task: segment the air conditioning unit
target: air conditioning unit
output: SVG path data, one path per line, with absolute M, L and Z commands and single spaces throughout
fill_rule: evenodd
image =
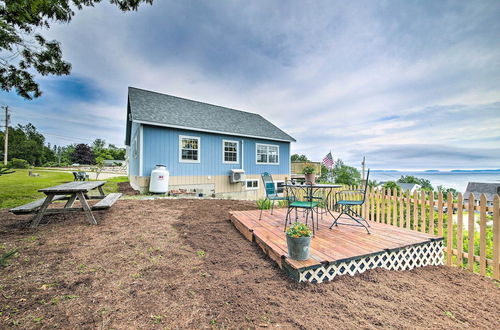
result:
M 245 181 L 245 173 L 243 169 L 232 169 L 231 172 L 230 178 L 230 183 L 234 183 L 243 182 Z

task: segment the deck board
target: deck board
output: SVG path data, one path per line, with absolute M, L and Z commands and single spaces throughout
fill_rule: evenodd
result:
M 358 258 L 371 255 L 381 254 L 387 251 L 400 249 L 415 245 L 427 243 L 441 238 L 436 236 L 390 225 L 369 221 L 371 234 L 367 234 L 364 228 L 343 225 L 335 226 L 330 230 L 329 227 L 333 221 L 333 217 L 324 215 L 323 219 L 319 219 L 319 230 L 316 230 L 316 234 L 311 243 L 311 259 L 304 261 L 299 261 L 288 258 L 286 239 L 284 229 L 285 209 L 275 209 L 272 216 L 269 211 L 263 211 L 262 220 L 259 219 L 260 210 L 238 211 L 232 211 L 232 221 L 237 229 L 249 240 L 255 240 L 262 250 L 282 267 L 284 262 L 293 269 L 299 270 L 317 266 L 323 264 Z M 348 217 L 339 219 L 343 222 L 350 223 Z M 299 216 L 299 222 L 304 219 Z

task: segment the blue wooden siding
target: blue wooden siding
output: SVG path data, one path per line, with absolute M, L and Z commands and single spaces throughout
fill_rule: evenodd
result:
M 162 164 L 167 166 L 171 176 L 204 176 L 229 175 L 231 169 L 238 169 L 242 168 L 242 147 L 243 149 L 243 168 L 247 174 L 259 174 L 266 171 L 273 174 L 289 174 L 290 168 L 290 143 L 231 136 L 160 127 L 143 125 L 143 171 L 142 175 L 148 176 L 156 164 Z M 184 135 L 198 137 L 200 138 L 200 163 L 185 163 L 179 162 L 179 135 Z M 279 165 L 261 165 L 256 164 L 256 143 L 279 145 Z M 239 141 L 239 164 L 224 164 L 222 160 L 222 140 L 230 140 Z
M 134 141 L 137 136 L 137 144 L 140 149 L 140 124 L 133 122 L 132 123 L 131 132 L 131 136 L 129 154 L 129 174 L 131 175 L 138 176 L 139 174 L 139 159 L 140 154 L 138 149 L 137 153 L 137 157 L 134 157 Z

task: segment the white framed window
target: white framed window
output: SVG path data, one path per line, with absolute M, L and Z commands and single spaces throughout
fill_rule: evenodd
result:
M 194 163 L 200 163 L 200 137 L 191 136 L 187 136 L 179 135 L 179 162 Z
M 239 143 L 238 141 L 228 140 L 223 140 L 222 142 L 222 146 L 223 150 L 222 157 L 223 157 L 222 162 L 228 164 L 238 164 L 239 162 Z
M 284 188 L 285 181 L 274 181 L 275 186 L 275 190 L 276 194 L 278 194 L 282 195 L 284 193 L 285 187 Z
M 259 189 L 259 180 L 257 179 L 248 179 L 250 180 L 246 180 L 246 189 L 249 190 L 254 190 Z
M 259 164 L 268 164 L 279 165 L 279 146 L 277 145 L 273 145 L 256 143 L 256 163 Z
M 132 151 L 132 155 L 134 159 L 137 159 L 138 155 L 138 141 L 137 136 L 135 136 L 133 142 Z

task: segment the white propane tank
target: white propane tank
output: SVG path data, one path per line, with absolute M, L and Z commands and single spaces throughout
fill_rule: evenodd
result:
M 169 176 L 169 172 L 164 165 L 156 165 L 156 167 L 152 170 L 150 180 L 150 184 L 149 191 L 152 193 L 166 193 L 168 190 Z

